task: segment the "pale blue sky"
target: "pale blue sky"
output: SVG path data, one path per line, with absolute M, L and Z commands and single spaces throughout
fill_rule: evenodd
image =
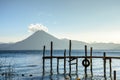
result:
M 52 34 L 58 37 L 59 38 L 64 38 L 64 37 L 76 40 L 84 41 L 89 42 L 95 42 L 93 41 L 100 42 L 109 42 L 120 43 L 120 0 L 0 0 L 0 42 L 11 42 L 18 41 L 22 39 L 23 39 L 31 34 L 33 34 L 28 32 L 28 26 L 31 24 L 41 24 L 47 27 L 48 29 L 48 33 Z

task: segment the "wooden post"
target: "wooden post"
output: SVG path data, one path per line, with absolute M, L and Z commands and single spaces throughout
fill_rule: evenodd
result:
M 91 55 L 90 62 L 90 67 L 91 74 L 92 78 L 93 76 L 92 64 L 92 46 L 90 49 L 90 57 Z
M 69 61 L 70 61 L 69 64 L 69 73 L 71 76 L 71 40 L 69 40 L 69 58 L 70 56 Z
M 50 72 L 52 76 L 52 58 L 53 54 L 52 56 L 53 52 L 53 42 L 51 40 L 51 46 L 50 57 L 51 55 L 50 64 L 51 65 L 50 68 L 51 69 Z
M 44 60 L 45 54 L 45 45 L 43 48 L 43 76 L 45 72 L 45 58 Z
M 76 76 L 78 73 L 78 58 L 76 58 Z
M 57 58 L 57 72 L 59 75 L 59 58 Z
M 116 71 L 114 71 L 114 80 L 118 80 L 116 78 Z
M 86 58 L 87 56 L 87 45 L 85 45 L 85 59 L 88 59 Z M 85 67 L 85 77 L 87 77 L 87 67 Z M 85 64 L 86 64 L 86 63 L 85 62 Z
M 106 53 L 104 51 L 104 76 L 105 80 L 106 80 Z
M 112 68 L 111 63 L 112 61 L 110 57 L 109 61 L 110 71 L 110 76 L 112 79 Z
M 64 51 L 64 74 L 66 74 L 66 48 Z
M 87 56 L 87 45 L 85 45 L 85 56 Z

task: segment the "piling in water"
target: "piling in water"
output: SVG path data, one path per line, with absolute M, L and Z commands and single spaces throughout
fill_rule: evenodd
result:
M 114 80 L 118 80 L 116 78 L 116 71 L 114 71 Z
M 91 55 L 90 61 L 90 65 L 91 77 L 93 77 L 93 73 L 92 64 L 92 46 L 90 49 L 90 57 Z
M 76 65 L 76 75 L 78 72 L 78 62 L 79 64 L 78 59 L 80 58 L 84 58 L 84 61 L 83 59 L 82 63 L 84 67 L 85 80 L 86 80 L 87 76 L 87 68 L 90 64 L 90 70 L 92 78 L 93 76 L 93 67 L 92 62 L 93 64 L 92 59 L 94 58 L 98 59 L 99 58 L 103 59 L 104 76 L 105 80 L 106 80 L 106 60 L 109 60 L 110 74 L 109 74 L 111 78 L 112 76 L 112 66 L 111 62 L 112 64 L 112 59 L 120 59 L 120 57 L 109 57 L 111 56 L 107 57 L 105 52 L 104 51 L 103 56 L 93 56 L 92 53 L 92 46 L 90 49 L 90 56 L 87 56 L 87 47 L 85 44 L 85 56 L 71 56 L 71 45 L 72 47 L 71 43 L 71 39 L 69 42 L 69 56 L 66 56 L 66 48 L 64 51 L 64 56 L 53 56 L 53 43 L 51 40 L 50 51 L 50 56 L 45 56 L 45 45 L 43 48 L 43 75 L 45 72 L 45 59 L 49 59 L 50 61 L 50 73 L 52 76 L 53 72 L 53 67 L 52 62 L 53 64 L 53 59 L 57 59 L 57 73 L 59 73 L 59 60 L 62 59 L 64 60 L 64 74 L 68 74 L 66 72 L 66 59 L 69 59 L 69 66 L 68 64 L 69 68 L 69 73 L 68 73 L 71 78 L 71 65 Z M 113 79 L 116 80 L 116 71 L 114 71 L 114 74 Z M 73 60 L 76 60 L 76 63 L 72 63 Z M 90 62 L 89 60 L 90 58 Z
M 103 56 L 104 54 L 104 60 L 103 58 L 104 62 L 104 76 L 105 80 L 106 80 L 106 53 L 104 51 Z
M 59 58 L 57 58 L 57 72 L 59 75 Z
M 50 63 L 51 67 L 49 68 L 51 69 L 50 72 L 52 76 L 52 61 L 53 49 L 53 42 L 51 40 L 51 46 L 50 50 L 51 48 L 50 55 L 51 56 Z
M 87 45 L 85 45 L 85 57 L 88 57 L 87 56 Z M 85 74 L 85 77 L 87 77 L 87 68 L 86 66 L 84 70 Z M 88 64 L 86 62 L 85 60 L 85 64 Z M 88 58 L 84 58 L 86 59 Z
M 66 48 L 64 51 L 64 74 L 66 74 Z
M 45 58 L 44 60 L 45 54 L 45 45 L 43 48 L 43 76 L 45 73 Z
M 78 58 L 76 58 L 76 76 L 78 73 Z
M 71 75 L 71 40 L 69 40 L 69 75 Z
M 110 72 L 110 76 L 112 79 L 112 67 L 111 63 L 112 61 L 110 57 L 109 62 Z

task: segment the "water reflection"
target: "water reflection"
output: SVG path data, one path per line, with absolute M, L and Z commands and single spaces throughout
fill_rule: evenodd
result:
M 67 61 L 66 64 L 66 74 L 64 74 L 64 65 L 63 61 L 65 60 L 60 60 L 59 73 L 58 75 L 57 72 L 57 67 L 56 65 L 57 63 L 55 59 L 53 61 L 53 75 L 50 75 L 50 61 L 48 60 L 46 60 L 45 70 L 45 74 L 43 76 L 42 65 L 42 52 L 38 52 L 40 51 L 36 52 L 18 52 L 20 53 L 15 52 L 11 53 L 12 52 L 4 53 L 0 53 L 0 79 L 3 80 L 7 78 L 9 79 L 16 80 L 64 80 L 66 76 L 67 75 L 71 76 L 70 77 L 71 80 L 75 80 L 76 78 L 80 78 L 81 80 L 85 80 L 84 75 L 84 68 L 81 63 L 81 61 L 84 59 L 79 59 L 78 62 L 79 62 L 78 67 L 78 73 L 76 76 L 75 70 L 75 66 L 72 67 L 72 75 L 70 75 L 69 74 L 69 65 Z M 104 79 L 103 74 L 103 60 L 101 59 L 93 59 L 93 73 L 94 77 L 89 77 L 89 80 L 93 80 L 97 79 L 102 80 Z M 119 66 L 120 64 L 120 60 L 113 60 L 112 63 L 112 69 L 117 71 L 117 80 L 119 80 L 120 78 L 119 73 L 120 75 L 120 70 Z M 107 76 L 107 80 L 109 80 L 112 78 L 109 78 L 109 61 L 107 61 L 107 69 L 106 73 L 108 74 Z M 85 55 L 80 51 L 74 51 L 72 52 L 78 52 L 73 54 L 76 56 Z M 62 56 L 65 54 L 60 54 L 64 52 L 62 51 L 58 50 L 60 51 L 55 51 L 57 52 L 53 54 L 56 55 L 58 55 Z M 120 54 L 116 53 L 108 53 L 107 55 L 111 56 L 115 55 L 113 56 L 120 56 Z M 102 55 L 102 53 L 95 53 L 92 55 Z M 88 74 L 90 74 L 90 69 L 88 66 Z M 48 51 L 46 55 L 49 55 L 49 51 Z

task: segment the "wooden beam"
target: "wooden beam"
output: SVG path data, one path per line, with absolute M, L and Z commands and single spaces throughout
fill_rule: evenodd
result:
M 73 56 L 69 57 L 71 56 L 66 56 L 66 58 L 91 58 L 91 56 L 86 56 L 88 57 L 82 56 Z M 114 59 L 120 59 L 120 57 L 116 57 L 106 56 L 106 59 L 111 59 L 109 58 Z M 52 56 L 53 59 L 54 58 L 64 59 L 64 56 Z M 98 58 L 101 59 L 99 58 L 104 59 L 104 57 L 102 56 L 92 56 L 92 58 Z M 46 56 L 43 58 L 48 59 L 50 59 L 51 57 L 50 56 Z

